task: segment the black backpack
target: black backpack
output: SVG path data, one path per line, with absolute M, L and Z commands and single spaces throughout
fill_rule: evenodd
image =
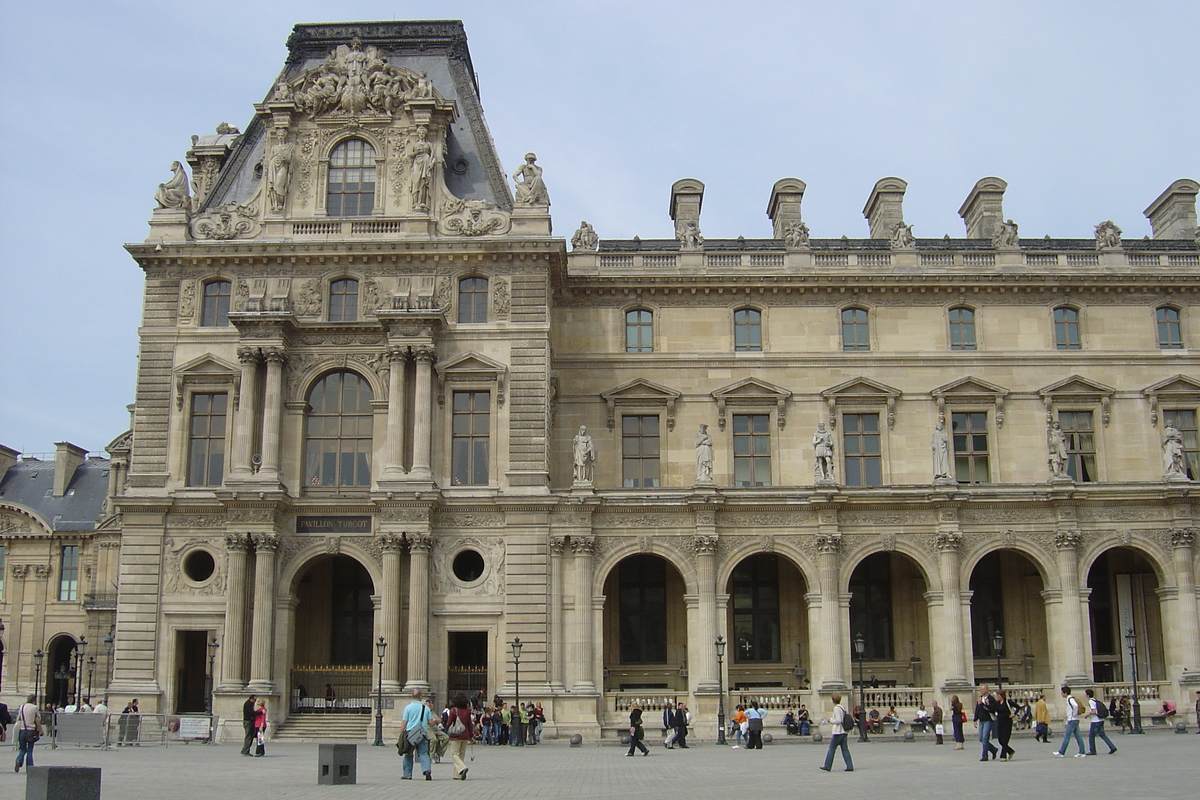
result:
M 1097 701 L 1096 704 L 1096 714 L 1099 719 L 1103 720 L 1109 717 L 1109 711 L 1107 707 L 1103 702 Z

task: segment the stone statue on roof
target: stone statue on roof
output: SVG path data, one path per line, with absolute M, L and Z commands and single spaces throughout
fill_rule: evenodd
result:
M 809 245 L 810 237 L 810 232 L 808 226 L 802 221 L 795 221 L 787 224 L 783 231 L 784 235 L 783 238 L 787 247 L 792 248 L 804 247 Z
M 279 141 L 271 150 L 268 195 L 272 211 L 277 212 L 283 211 L 291 173 L 291 164 L 295 147 L 294 143 L 288 141 L 285 131 Z
M 702 248 L 704 242 L 704 238 L 701 234 L 697 221 L 691 220 L 677 224 L 676 238 L 680 241 L 680 250 L 698 250 Z
M 171 166 L 172 176 L 168 181 L 159 184 L 154 196 L 159 209 L 178 209 L 186 212 L 190 211 L 191 200 L 188 185 L 188 178 L 180 161 L 174 161 Z
M 1096 249 L 1118 249 L 1122 247 L 1121 237 L 1122 233 L 1121 229 L 1111 220 L 1106 220 L 1095 226 Z
M 890 242 L 892 249 L 906 249 L 910 250 L 916 248 L 916 240 L 912 232 L 912 226 L 907 224 L 900 220 L 892 227 L 890 237 Z
M 1011 218 L 1010 220 L 998 222 L 994 231 L 992 238 L 993 247 L 1001 248 L 1014 248 L 1019 246 L 1018 226 Z
M 571 241 L 573 249 L 577 249 L 595 251 L 598 246 L 599 238 L 593 227 L 586 221 L 581 221 L 579 229 L 573 235 Z
M 542 179 L 543 169 L 536 165 L 536 155 L 528 152 L 525 156 L 525 163 L 513 173 L 512 178 L 516 183 L 515 202 L 519 205 L 542 206 L 550 206 L 550 200 L 547 189 Z

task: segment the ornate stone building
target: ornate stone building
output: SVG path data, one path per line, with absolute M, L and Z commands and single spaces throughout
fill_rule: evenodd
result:
M 225 124 L 193 145 L 158 192 L 148 240 L 127 247 L 147 277 L 128 490 L 120 497 L 121 543 L 114 692 L 170 712 L 183 708 L 174 676 L 197 665 L 197 642 L 216 640 L 216 710 L 234 718 L 247 690 L 270 697 L 285 732 L 311 710 L 364 711 L 378 679 L 389 698 L 409 688 L 515 694 L 512 640 L 521 639 L 520 697 L 542 701 L 557 731 L 613 732 L 629 702 L 688 701 L 703 735 L 713 733 L 719 689 L 812 706 L 856 676 L 852 640 L 862 637 L 864 668 L 899 705 L 938 698 L 999 677 L 1030 690 L 1059 683 L 1123 685 L 1137 675 L 1146 697 L 1180 698 L 1200 683 L 1195 544 L 1200 321 L 1191 317 L 1200 295 L 1194 180 L 1176 181 L 1147 210 L 1155 237 L 1129 241 L 1109 222 L 1088 239 L 1023 239 L 1002 210 L 1005 182 L 985 177 L 962 204 L 965 238 L 918 239 L 903 219 L 904 180 L 883 178 L 869 194 L 867 238 L 812 239 L 801 215 L 804 182 L 784 178 L 769 191 L 770 240 L 704 238 L 700 217 L 704 184 L 682 179 L 670 191 L 675 240 L 602 240 L 585 222 L 569 242 L 552 236 L 547 188 L 533 153 L 507 182 L 484 121 L 464 34 L 458 22 L 296 26 L 287 63 L 244 132 Z M 728 642 L 719 674 L 715 641 Z

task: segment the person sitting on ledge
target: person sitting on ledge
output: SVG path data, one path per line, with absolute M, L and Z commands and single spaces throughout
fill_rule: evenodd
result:
M 886 716 L 882 718 L 881 723 L 894 723 L 893 732 L 899 732 L 903 722 L 896 710 L 894 705 L 890 706 Z
M 1161 708 L 1160 713 L 1151 716 L 1152 724 L 1157 724 L 1161 723 L 1169 725 L 1173 725 L 1175 716 L 1177 712 L 1176 705 L 1170 701 L 1163 701 Z

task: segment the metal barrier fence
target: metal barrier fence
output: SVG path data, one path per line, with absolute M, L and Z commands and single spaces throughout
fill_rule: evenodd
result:
M 290 712 L 295 713 L 370 713 L 374 705 L 375 687 L 372 682 L 373 672 L 371 666 L 311 666 L 292 669 L 291 674 L 291 685 Z
M 213 742 L 220 723 L 220 717 L 204 715 L 129 714 L 111 713 L 107 714 L 54 712 L 51 716 L 42 715 L 43 737 L 41 742 L 55 749 L 67 747 L 107 748 L 129 746 L 160 746 L 172 743 Z M 9 744 L 16 748 L 18 738 L 10 728 Z

